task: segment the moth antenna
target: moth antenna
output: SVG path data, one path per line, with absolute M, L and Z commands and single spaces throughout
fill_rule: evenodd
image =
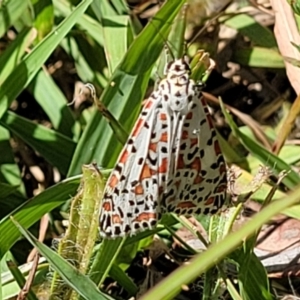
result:
M 226 13 L 224 12 L 226 11 L 223 11 L 219 13 L 208 21 L 207 22 L 198 32 L 189 43 L 187 46 L 187 49 L 189 49 L 189 48 L 202 33 L 219 18 Z
M 175 56 L 172 50 L 170 45 L 169 44 L 168 40 L 166 40 L 164 36 L 163 36 L 159 30 L 154 24 L 154 23 L 151 24 L 154 26 L 157 31 L 158 35 L 160 35 L 160 36 L 164 42 L 165 44 L 164 43 L 164 48 L 166 55 L 171 55 L 173 61 L 175 58 Z

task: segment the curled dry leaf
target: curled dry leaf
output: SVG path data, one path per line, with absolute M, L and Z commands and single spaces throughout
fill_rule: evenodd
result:
M 296 47 L 292 45 L 292 42 L 300 46 L 300 37 L 292 10 L 287 1 L 277 0 L 270 0 L 271 4 L 273 8 L 275 15 L 275 24 L 274 31 L 277 42 L 280 52 L 283 56 L 290 57 L 295 59 L 300 60 L 300 54 Z M 285 61 L 287 75 L 289 79 L 291 84 L 295 90 L 298 95 L 300 92 L 300 69 L 289 63 Z

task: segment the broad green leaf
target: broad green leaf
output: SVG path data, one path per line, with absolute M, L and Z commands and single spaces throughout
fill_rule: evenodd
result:
M 186 47 L 184 37 L 185 36 L 187 20 L 186 19 L 187 9 L 183 8 L 178 15 L 173 25 L 170 33 L 169 42 L 169 46 L 172 52 L 173 52 L 174 58 L 172 59 L 177 59 L 183 57 L 184 53 L 185 55 Z
M 290 165 L 294 164 L 300 161 L 300 147 L 296 145 L 284 145 L 279 154 L 278 157 Z M 253 140 L 256 140 L 256 137 L 254 135 L 252 130 L 247 126 L 243 126 L 239 127 L 240 131 Z M 266 136 L 269 138 L 272 143 L 275 141 L 277 135 L 274 129 L 272 128 L 267 128 L 265 131 Z M 255 163 L 251 159 L 251 164 L 248 165 L 251 167 L 252 172 L 256 172 L 256 171 L 261 163 L 257 160 L 257 163 Z M 248 157 L 248 162 L 250 162 L 249 158 Z
M 102 285 L 107 276 L 117 256 L 120 252 L 122 248 L 125 238 L 118 238 L 113 240 L 104 239 L 97 250 L 96 254 L 93 261 L 90 271 L 90 279 L 98 285 Z
M 126 14 L 128 14 L 130 11 L 129 7 L 125 1 L 119 0 L 115 0 L 113 4 L 115 9 L 119 15 Z

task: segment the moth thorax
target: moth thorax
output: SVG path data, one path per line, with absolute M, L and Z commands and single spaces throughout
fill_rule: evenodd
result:
M 169 100 L 168 103 L 170 108 L 174 111 L 176 111 L 184 113 L 188 108 L 188 96 L 186 88 L 186 86 L 176 86 L 175 84 L 171 90 L 171 92 L 169 96 Z
M 168 73 L 167 78 L 168 82 L 172 85 L 177 86 L 184 86 L 188 85 L 189 81 L 189 77 L 188 73 L 184 73 L 180 74 L 173 72 L 175 73 Z

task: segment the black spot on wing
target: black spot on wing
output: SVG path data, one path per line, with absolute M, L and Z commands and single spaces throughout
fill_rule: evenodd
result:
M 195 148 L 193 152 L 189 152 L 188 155 L 188 160 L 192 160 L 196 155 L 198 153 L 199 149 L 200 148 L 196 147 Z

